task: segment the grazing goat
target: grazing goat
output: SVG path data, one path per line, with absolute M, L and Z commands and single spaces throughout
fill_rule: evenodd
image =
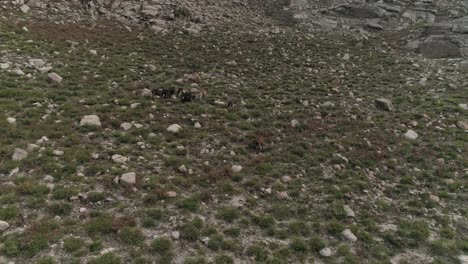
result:
M 265 133 L 262 131 L 257 134 L 255 142 L 254 141 L 256 151 L 259 152 L 263 151 L 265 143 Z

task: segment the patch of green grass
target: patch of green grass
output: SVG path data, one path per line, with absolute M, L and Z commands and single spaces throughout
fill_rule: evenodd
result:
M 159 254 L 165 254 L 171 252 L 173 247 L 172 242 L 170 239 L 166 238 L 159 238 L 154 240 L 153 240 L 151 244 L 151 250 Z
M 230 223 L 232 223 L 232 222 L 240 217 L 240 214 L 239 209 L 232 207 L 219 207 L 217 211 L 216 217 Z
M 89 262 L 89 264 L 119 264 L 123 263 L 120 257 L 117 256 L 113 253 L 107 253 L 105 254 L 100 256 L 92 259 Z
M 138 245 L 142 244 L 145 238 L 144 237 L 143 233 L 139 228 L 133 227 L 124 227 L 124 228 L 120 230 L 118 234 L 121 241 L 122 241 L 127 244 L 134 245 Z
M 84 248 L 85 244 L 85 242 L 83 239 L 75 237 L 67 237 L 69 238 L 65 238 L 63 242 L 63 246 L 64 250 L 70 253 L 72 253 Z

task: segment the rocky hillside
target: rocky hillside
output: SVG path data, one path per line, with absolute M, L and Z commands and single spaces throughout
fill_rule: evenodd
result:
M 200 0 L 106 1 L 14 0 L 0 3 L 0 263 L 113 263 L 393 263 L 468 263 L 468 158 L 468 63 L 466 59 L 466 3 L 453 1 L 352 1 L 218 1 Z

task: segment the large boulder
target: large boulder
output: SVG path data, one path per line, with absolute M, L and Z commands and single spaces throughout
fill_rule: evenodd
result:
M 420 44 L 419 49 L 420 53 L 426 57 L 431 58 L 447 58 L 468 57 L 468 34 L 457 34 L 455 35 L 433 35 L 428 37 Z

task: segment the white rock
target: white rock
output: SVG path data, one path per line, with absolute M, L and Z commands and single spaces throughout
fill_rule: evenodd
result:
M 408 130 L 404 135 L 405 138 L 409 140 L 416 140 L 418 138 L 418 134 L 414 131 L 412 130 Z
M 89 50 L 90 54 L 95 55 L 97 55 L 97 51 L 95 50 Z
M 346 61 L 349 60 L 350 60 L 350 56 L 347 52 L 346 55 L 345 53 L 343 57 L 341 58 Z
M 50 175 L 47 175 L 42 179 L 46 182 L 53 182 L 54 181 L 54 177 Z
M 9 228 L 9 224 L 5 221 L 0 220 L 0 232 L 4 231 Z
M 63 156 L 64 155 L 64 151 L 58 150 L 54 150 L 53 153 L 55 156 Z
M 132 186 L 136 184 L 136 173 L 134 172 L 130 172 L 128 173 L 122 174 L 120 178 L 120 183 L 124 185 L 128 185 Z
M 202 127 L 200 123 L 198 122 L 197 121 L 194 125 L 195 128 L 201 128 Z
M 348 205 L 344 205 L 344 208 L 343 208 L 346 213 L 347 217 L 355 218 L 353 217 L 355 217 L 355 213 L 354 212 Z
M 323 107 L 334 107 L 335 105 L 335 104 L 329 101 L 327 101 L 323 103 L 320 105 Z
M 461 264 L 468 264 L 468 255 L 461 255 L 457 257 L 460 263 Z
M 298 126 L 300 124 L 298 120 L 294 119 L 290 122 L 291 127 L 293 127 L 293 128 Z
M 182 166 L 178 167 L 178 170 L 183 173 L 187 172 L 187 167 L 186 169 L 185 165 L 180 165 Z
M 27 158 L 28 154 L 25 150 L 19 148 L 15 148 L 14 151 L 12 158 L 13 161 L 19 161 L 24 159 Z
M 288 183 L 291 182 L 291 177 L 289 176 L 284 176 L 283 175 L 282 180 L 284 183 Z
M 19 173 L 19 167 L 15 167 L 17 168 L 12 169 L 9 174 L 10 177 L 15 175 Z
M 82 117 L 80 122 L 80 126 L 101 126 L 100 118 L 96 115 L 86 115 Z
M 171 125 L 167 128 L 168 133 L 169 132 L 173 133 L 177 133 L 183 128 L 179 125 L 177 124 L 173 124 Z
M 130 108 L 134 109 L 142 105 L 140 104 L 142 103 L 132 103 L 130 106 Z
M 379 228 L 381 232 L 391 231 L 395 231 L 395 233 L 398 229 L 398 226 L 394 224 L 386 223 L 379 225 Z
M 30 9 L 29 6 L 28 6 L 24 4 L 20 7 L 20 10 L 24 13 L 28 13 Z
M 320 250 L 320 255 L 326 257 L 330 257 L 332 254 L 332 252 L 330 248 L 327 247 Z
M 13 72 L 11 73 L 17 74 L 15 75 L 22 76 L 26 74 L 20 69 L 15 69 L 11 71 Z
M 56 73 L 52 72 L 54 73 L 49 73 L 48 76 L 48 80 L 51 82 L 61 83 L 63 79 L 63 78 Z
M 27 147 L 28 151 L 33 151 L 39 148 L 39 146 L 35 144 L 30 143 Z
M 81 213 L 85 213 L 87 210 L 88 209 L 81 207 L 83 208 L 79 208 L 79 212 Z
M 114 154 L 112 157 L 112 160 L 116 163 L 123 164 L 127 162 L 128 158 L 118 154 Z
M 180 236 L 180 233 L 177 231 L 173 231 L 171 234 L 172 238 L 176 240 L 178 240 Z
M 7 122 L 11 124 L 15 124 L 16 123 L 16 119 L 12 117 L 8 117 L 7 120 Z
M 241 171 L 242 171 L 243 167 L 239 165 L 232 165 L 231 170 L 233 171 L 231 172 L 238 173 Z
M 0 63 L 0 69 L 5 70 L 9 68 L 10 66 L 10 64 L 8 63 Z
M 350 229 L 347 229 L 343 231 L 342 234 L 345 238 L 353 242 L 357 241 L 357 237 L 354 235 Z
M 464 110 L 468 110 L 468 104 L 459 104 L 458 106 L 462 109 Z
M 131 123 L 125 122 L 126 123 L 122 123 L 120 126 L 123 130 L 127 131 L 131 129 L 133 125 Z

